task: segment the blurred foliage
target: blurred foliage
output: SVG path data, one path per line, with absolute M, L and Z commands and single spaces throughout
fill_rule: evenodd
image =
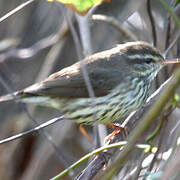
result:
M 180 0 L 176 0 L 175 5 L 176 7 L 180 2 Z
M 82 0 L 56 0 L 59 2 L 66 5 L 68 7 L 75 11 L 79 14 L 81 15 L 85 15 L 88 11 L 91 8 L 96 5 L 100 5 L 103 1 L 112 1 L 110 0 L 84 0 L 86 1 Z M 55 0 L 48 0 L 49 2 L 53 2 Z

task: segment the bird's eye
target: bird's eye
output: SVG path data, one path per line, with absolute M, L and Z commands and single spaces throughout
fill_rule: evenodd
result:
M 146 58 L 145 61 L 148 65 L 149 64 L 153 61 L 151 58 Z

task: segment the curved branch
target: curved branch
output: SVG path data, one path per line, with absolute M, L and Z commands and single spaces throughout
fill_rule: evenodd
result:
M 93 15 L 89 18 L 91 18 L 91 20 L 96 21 L 101 21 L 109 24 L 116 28 L 119 32 L 129 39 L 135 41 L 137 41 L 138 40 L 136 36 L 128 29 L 124 27 L 123 26 L 123 25 L 118 22 L 120 21 L 118 21 L 113 17 L 104 15 L 96 14 L 97 15 Z
M 153 45 L 156 46 L 157 44 L 157 37 L 156 32 L 155 23 L 152 13 L 151 4 L 151 0 L 147 0 L 147 10 L 149 17 L 151 25 L 152 31 L 153 41 Z

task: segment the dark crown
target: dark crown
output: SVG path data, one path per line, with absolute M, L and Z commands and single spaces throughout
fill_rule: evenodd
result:
M 164 59 L 160 52 L 161 51 L 159 51 L 155 48 L 149 44 L 145 42 L 140 41 L 138 42 L 132 42 L 126 43 L 122 45 L 119 45 L 120 47 L 122 46 L 121 51 L 128 56 L 129 59 L 137 59 L 135 60 L 139 59 L 143 60 L 152 59 L 152 61 L 156 62 L 160 62 L 164 61 Z

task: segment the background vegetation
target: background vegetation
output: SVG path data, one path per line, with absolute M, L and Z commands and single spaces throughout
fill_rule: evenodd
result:
M 146 0 L 113 0 L 111 2 L 103 4 L 90 10 L 86 16 L 82 17 L 56 2 L 51 3 L 41 0 L 34 0 L 34 1 L 11 16 L 0 22 L 0 95 L 6 94 L 21 89 L 41 80 L 42 80 L 50 74 L 70 65 L 88 55 L 116 46 L 116 44 L 131 41 L 141 40 L 149 42 L 158 48 L 167 57 L 180 57 L 180 31 L 178 26 L 180 14 L 180 5 L 178 1 L 170 0 L 164 0 L 172 10 L 177 17 L 176 23 L 160 1 Z M 17 140 L 6 143 L 0 145 L 0 179 L 7 180 L 13 179 L 24 180 L 48 179 L 54 176 L 69 166 L 87 153 L 92 151 L 94 147 L 79 131 L 79 126 L 70 121 L 63 120 L 40 131 L 21 138 Z M 144 150 L 134 147 L 125 164 L 116 174 L 116 179 L 143 179 L 147 178 L 152 179 L 161 176 L 162 171 L 164 176 L 179 179 L 180 165 L 178 138 L 180 131 L 179 117 L 180 113 L 178 100 L 179 98 L 177 89 L 176 101 L 173 101 L 175 106 L 166 109 L 165 114 L 162 119 L 165 119 L 161 129 L 151 143 L 158 148 L 157 153 L 145 153 Z M 13 102 L 0 104 L 0 139 L 14 135 L 36 126 L 53 118 L 62 115 L 58 111 L 44 107 L 39 107 L 32 105 L 25 105 Z M 18 0 L 0 0 L 0 18 L 9 12 L 25 2 Z M 153 87 L 154 91 L 166 80 L 170 77 L 177 65 L 162 70 L 155 82 Z M 61 178 L 66 180 L 73 179 L 86 167 L 89 162 L 81 164 L 68 175 Z M 110 132 L 103 125 L 99 129 L 100 135 L 99 142 L 99 146 L 102 146 L 105 137 Z M 159 121 L 156 121 L 146 133 L 142 135 L 138 142 L 143 144 L 147 134 L 151 134 L 154 129 L 158 127 Z M 112 162 L 115 162 L 120 153 L 119 149 L 111 159 Z M 133 121 L 134 125 L 130 126 L 130 131 L 132 131 L 141 117 Z M 86 127 L 91 137 L 93 137 L 93 127 Z M 88 179 L 87 175 L 84 179 Z

